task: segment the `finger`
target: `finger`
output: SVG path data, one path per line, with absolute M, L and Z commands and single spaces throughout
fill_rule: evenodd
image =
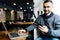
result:
M 18 30 L 18 33 L 24 33 L 26 31 L 24 30 Z
M 18 33 L 22 33 L 22 31 L 18 31 Z
M 42 31 L 45 29 L 44 27 L 40 26 L 37 28 Z
M 40 26 L 42 25 L 38 25 L 38 27 Z
M 39 28 L 40 31 L 43 31 L 43 29 Z
M 38 29 L 42 29 L 42 30 L 44 29 L 39 26 Z
M 43 29 L 43 27 L 41 26 L 39 26 L 37 27 Z

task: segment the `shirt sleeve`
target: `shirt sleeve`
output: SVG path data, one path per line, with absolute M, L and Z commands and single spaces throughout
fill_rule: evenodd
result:
M 49 35 L 57 37 L 60 37 L 60 16 L 59 16 L 55 18 L 55 29 L 49 30 L 48 33 Z
M 26 31 L 30 31 L 36 28 L 38 24 L 38 19 L 40 18 L 37 18 L 34 23 L 26 28 L 25 29 Z

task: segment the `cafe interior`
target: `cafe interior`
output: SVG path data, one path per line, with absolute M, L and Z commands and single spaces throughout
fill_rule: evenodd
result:
M 36 35 L 36 29 L 33 30 L 29 32 L 26 32 L 27 33 L 21 34 L 22 35 L 21 37 L 20 36 L 19 37 L 17 37 L 18 35 L 17 35 L 18 33 L 17 33 L 18 30 L 20 30 L 20 29 L 25 29 L 27 27 L 33 24 L 36 18 L 43 13 L 42 11 L 43 11 L 43 7 L 42 7 L 43 5 L 42 5 L 44 0 L 0 0 L 0 40 L 34 40 L 38 36 Z M 59 8 L 60 8 L 60 5 L 57 4 L 60 3 L 60 1 L 57 1 L 57 0 L 52 0 L 54 2 L 54 7 L 52 11 L 57 13 L 60 13 L 60 9 Z M 15 35 L 16 37 L 11 37 L 10 33 L 14 33 L 12 34 L 13 36 Z M 30 35 L 30 37 L 27 38 L 28 35 Z M 25 35 L 24 37 L 23 35 Z M 60 14 L 57 14 L 60 15 Z M 57 10 L 58 10 L 58 11 Z M 15 33 L 16 33 L 16 34 Z M 26 34 L 26 35 L 25 35 Z M 23 37 L 22 36 L 23 36 Z
M 33 17 L 34 13 L 34 4 L 33 0 L 0 0 L 0 40 L 10 40 L 9 35 L 8 37 L 8 33 L 13 32 L 13 33 L 17 33 L 17 30 L 26 28 L 28 26 L 34 23 L 32 22 L 34 21 L 32 17 Z M 16 38 L 18 39 L 13 39 L 14 40 L 26 40 L 26 38 Z M 33 31 L 31 32 L 29 32 L 33 35 L 33 32 Z M 32 39 L 33 37 L 32 35 Z M 11 40 L 12 40 L 12 39 L 11 39 Z

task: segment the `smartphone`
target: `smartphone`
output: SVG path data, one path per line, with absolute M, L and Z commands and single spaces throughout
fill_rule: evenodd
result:
M 37 24 L 41 26 L 43 25 L 41 24 Z

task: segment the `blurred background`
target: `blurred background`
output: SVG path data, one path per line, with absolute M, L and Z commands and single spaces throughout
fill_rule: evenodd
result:
M 0 0 L 0 31 L 4 31 L 4 33 L 5 33 L 5 30 L 2 24 L 3 21 L 6 24 L 6 26 L 9 31 L 10 29 L 13 30 L 13 29 L 15 30 L 18 29 L 22 27 L 22 28 L 26 28 L 28 26 L 32 24 L 32 25 L 35 20 L 39 15 L 43 14 L 43 2 L 44 2 L 44 0 Z M 53 8 L 52 11 L 56 14 L 58 15 L 60 15 L 60 5 L 59 4 L 60 4 L 60 0 L 52 0 L 53 1 Z M 37 33 L 36 32 L 37 32 L 35 28 L 32 32 L 30 32 L 31 34 L 33 35 L 33 39 L 35 39 L 37 37 Z M 29 23 L 27 23 L 27 25 L 24 25 L 25 24 L 21 25 L 22 23 L 24 23 L 24 22 L 29 22 Z M 17 24 L 12 24 L 17 22 L 22 22 Z M 29 24 L 30 22 L 32 22 L 31 24 Z M 32 34 L 32 33 L 34 33 Z M 5 34 L 4 34 L 5 35 Z M 33 34 L 34 34 L 34 35 Z M 1 40 L 2 40 L 2 39 Z

